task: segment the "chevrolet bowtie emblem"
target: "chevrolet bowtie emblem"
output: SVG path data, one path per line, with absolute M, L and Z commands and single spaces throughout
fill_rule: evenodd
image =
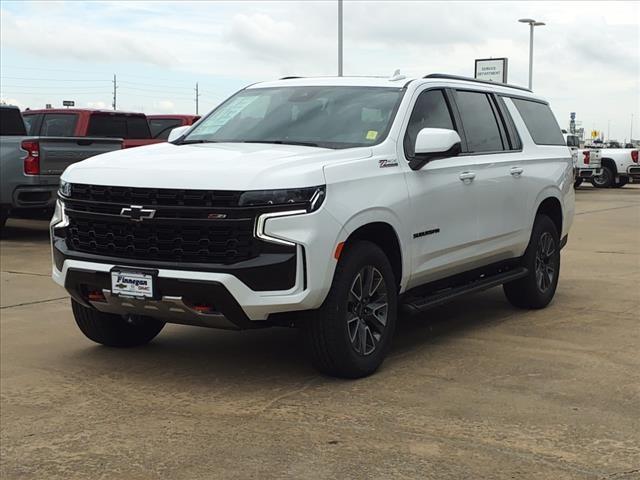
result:
M 132 221 L 139 222 L 143 221 L 145 219 L 150 219 L 154 217 L 156 210 L 154 209 L 147 209 L 137 205 L 132 205 L 129 207 L 125 207 L 121 209 L 120 216 L 126 217 L 131 219 Z

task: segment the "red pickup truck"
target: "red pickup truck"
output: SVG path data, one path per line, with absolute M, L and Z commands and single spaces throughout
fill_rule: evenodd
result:
M 156 115 L 148 115 L 147 117 L 153 138 L 167 140 L 171 130 L 178 127 L 187 125 L 188 126 L 192 125 L 202 117 L 195 115 L 165 114 L 158 114 Z
M 88 109 L 45 109 L 43 110 L 28 110 L 23 112 L 23 116 L 27 129 L 27 134 L 31 136 L 80 137 L 98 137 L 123 138 L 123 148 L 136 147 L 161 142 L 165 140 L 153 138 L 145 114 L 116 111 Z

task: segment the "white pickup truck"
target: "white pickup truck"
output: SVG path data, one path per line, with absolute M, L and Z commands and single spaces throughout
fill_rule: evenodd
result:
M 600 188 L 620 188 L 626 185 L 632 179 L 636 181 L 640 180 L 639 148 L 605 148 L 600 150 L 602 158 L 602 171 L 600 175 L 592 177 L 591 181 L 594 186 Z
M 602 174 L 601 167 L 601 151 L 595 148 L 591 149 L 585 148 L 580 149 L 580 141 L 578 135 L 568 134 L 563 134 L 567 145 L 571 150 L 574 168 L 575 181 L 573 187 L 578 188 L 585 179 L 591 179 Z
M 554 296 L 560 272 L 560 250 L 566 243 L 574 212 L 573 168 L 570 153 L 548 103 L 524 88 L 433 73 L 417 79 L 360 77 L 288 78 L 250 86 L 235 94 L 194 125 L 174 130 L 166 143 L 105 154 L 68 167 L 62 175 L 56 211 L 51 223 L 53 278 L 70 293 L 76 323 L 89 340 L 114 347 L 130 347 L 150 342 L 168 322 L 231 329 L 245 329 L 272 326 L 298 326 L 306 331 L 306 349 L 315 365 L 324 373 L 353 378 L 374 373 L 390 348 L 399 307 L 419 313 L 452 299 L 502 284 L 507 300 L 520 309 L 545 308 Z

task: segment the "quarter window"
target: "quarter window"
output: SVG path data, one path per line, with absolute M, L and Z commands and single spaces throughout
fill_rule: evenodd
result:
M 409 121 L 404 139 L 404 147 L 406 158 L 413 158 L 415 154 L 415 143 L 419 131 L 424 128 L 434 128 L 455 129 L 449 108 L 442 90 L 428 90 L 421 93 L 417 99 Z
M 472 153 L 500 151 L 504 150 L 504 146 L 500 130 L 490 99 L 487 94 L 481 92 L 463 91 L 457 91 L 456 98 L 456 103 L 461 117 L 467 144 L 467 152 Z
M 512 99 L 526 126 L 534 142 L 538 145 L 566 145 L 560 128 L 549 106 L 543 103 L 515 98 Z

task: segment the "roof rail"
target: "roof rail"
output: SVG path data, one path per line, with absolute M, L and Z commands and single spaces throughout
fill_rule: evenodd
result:
M 280 80 L 286 80 L 293 79 L 304 78 L 300 76 L 286 76 L 279 79 Z
M 422 78 L 441 79 L 460 80 L 478 83 L 494 85 L 502 86 L 512 88 L 529 92 L 533 91 L 525 87 L 517 86 L 510 84 L 489 81 L 483 80 L 479 80 L 474 78 L 455 75 L 443 74 L 438 73 L 434 73 L 425 76 Z

